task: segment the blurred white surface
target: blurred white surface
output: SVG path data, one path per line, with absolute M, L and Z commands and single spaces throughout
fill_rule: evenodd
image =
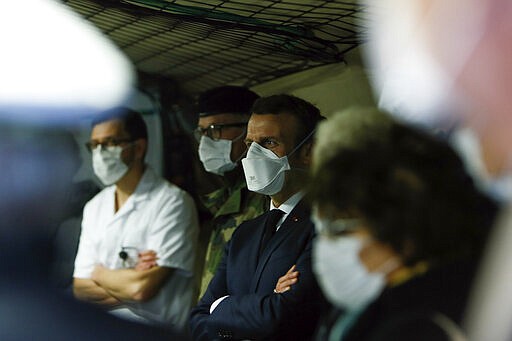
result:
M 51 0 L 26 0 L 22 1 L 0 1 L 0 76 L 0 119 L 39 121 L 43 122 L 65 120 L 111 108 L 124 103 L 129 95 L 134 79 L 134 73 L 128 59 L 94 27 L 62 4 Z

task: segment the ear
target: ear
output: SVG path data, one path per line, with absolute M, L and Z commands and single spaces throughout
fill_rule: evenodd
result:
M 137 139 L 135 142 L 135 148 L 136 158 L 140 160 L 143 160 L 145 156 L 147 149 L 147 140 L 143 139 Z
M 307 167 L 311 165 L 312 158 L 313 142 L 311 141 L 307 141 L 300 149 L 300 160 L 303 165 Z

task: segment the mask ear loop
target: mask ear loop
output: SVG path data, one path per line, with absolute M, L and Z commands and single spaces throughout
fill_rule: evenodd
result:
M 285 156 L 289 159 L 289 157 L 297 151 L 303 144 L 307 142 L 312 135 L 316 132 L 316 128 L 315 128 L 289 153 L 289 154 Z M 309 169 L 294 167 L 295 168 L 290 168 L 297 171 L 302 171 L 309 172 Z
M 294 153 L 306 142 L 307 142 L 310 137 L 316 132 L 316 128 L 315 128 L 291 151 L 287 156 L 288 157 L 289 157 Z
M 290 153 L 282 157 L 286 157 L 287 159 L 301 147 L 316 131 L 316 129 L 314 129 L 296 146 L 294 148 Z M 245 152 L 235 163 L 239 162 L 246 154 L 248 150 L 248 147 Z M 309 171 L 308 169 L 296 168 L 289 168 L 291 169 L 303 171 Z M 252 142 L 255 143 L 257 142 Z

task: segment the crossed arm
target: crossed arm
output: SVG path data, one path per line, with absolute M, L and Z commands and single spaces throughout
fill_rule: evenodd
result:
M 90 279 L 74 278 L 73 287 L 73 291 L 76 298 L 108 307 L 113 307 L 120 304 L 124 301 L 137 302 L 147 301 L 156 295 L 161 287 L 172 271 L 172 268 L 156 266 L 156 257 L 153 251 L 141 252 L 139 264 L 133 269 L 123 269 L 111 270 L 100 265 L 96 265 Z
M 73 290 L 74 296 L 78 299 L 92 303 L 101 305 L 107 307 L 115 307 L 121 303 L 118 299 L 108 293 L 105 289 L 101 287 L 95 282 L 91 279 L 74 278 L 73 283 Z
M 290 325 L 297 324 L 289 319 L 298 314 L 302 316 L 309 310 L 313 309 L 315 293 L 317 289 L 312 272 L 307 270 L 310 266 L 310 248 L 297 259 L 297 266 L 289 270 L 278 282 L 277 287 L 282 290 L 282 294 L 268 293 L 251 293 L 227 296 L 210 314 L 210 306 L 217 298 L 227 295 L 226 257 L 221 262 L 216 273 L 205 294 L 196 307 L 192 310 L 190 324 L 195 340 L 206 340 L 218 337 L 218 333 L 228 332 L 235 338 L 261 339 L 274 335 L 285 320 Z M 303 279 L 299 283 L 296 279 L 298 275 L 296 268 L 301 270 Z
M 296 270 L 296 265 L 293 265 L 287 272 L 286 274 L 279 278 L 278 282 L 276 284 L 274 291 L 274 293 L 278 294 L 283 293 L 290 290 L 292 285 L 296 284 L 298 280 L 299 275 L 299 271 Z

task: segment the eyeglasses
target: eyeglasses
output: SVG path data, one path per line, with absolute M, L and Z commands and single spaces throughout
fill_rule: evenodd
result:
M 223 128 L 240 127 L 245 127 L 247 126 L 247 122 L 240 122 L 238 123 L 217 124 L 213 124 L 205 128 L 198 127 L 198 128 L 194 130 L 194 135 L 198 142 L 202 138 L 200 137 L 205 136 L 205 135 L 214 140 L 219 140 L 221 137 Z
M 333 221 L 324 221 L 320 223 L 317 222 L 317 232 L 322 235 L 330 237 L 334 237 L 345 236 L 357 230 L 361 225 L 361 220 L 356 218 L 350 218 L 348 219 L 337 219 Z
M 311 218 L 315 226 L 317 233 L 329 237 L 333 237 L 342 236 L 355 231 L 361 227 L 362 221 L 360 218 L 338 218 L 320 217 L 318 214 L 318 207 L 315 205 L 313 208 Z
M 133 142 L 133 139 L 129 138 L 111 138 L 101 142 L 95 141 L 93 140 L 85 143 L 85 145 L 88 151 L 91 152 L 97 148 L 99 146 L 103 147 L 102 148 L 119 146 L 120 145 L 124 143 L 131 142 Z

